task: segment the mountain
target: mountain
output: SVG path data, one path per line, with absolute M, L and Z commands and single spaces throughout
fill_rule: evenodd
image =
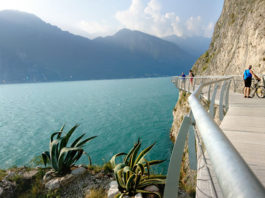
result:
M 208 50 L 196 62 L 193 67 L 196 73 L 203 75 L 238 75 L 242 76 L 244 71 L 249 65 L 253 65 L 253 69 L 256 74 L 263 74 L 265 71 L 265 25 L 264 21 L 265 11 L 265 1 L 263 0 L 244 1 L 230 0 L 225 0 L 222 13 L 215 26 L 213 36 Z
M 34 15 L 22 12 L 7 10 L 0 12 L 0 82 L 30 82 L 53 81 L 78 80 L 99 79 L 124 78 L 175 75 L 183 71 L 186 72 L 193 63 L 190 55 L 174 44 L 150 35 L 141 32 L 124 29 L 111 36 L 92 40 L 63 31 L 57 27 L 49 24 Z
M 198 58 L 207 50 L 211 41 L 211 39 L 209 38 L 197 36 L 193 37 L 177 37 L 176 35 L 172 35 L 163 38 L 164 40 L 169 41 L 174 43 L 178 46 L 183 50 L 189 53 L 197 59 Z

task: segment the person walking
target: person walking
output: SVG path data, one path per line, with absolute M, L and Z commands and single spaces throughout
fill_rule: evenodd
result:
M 181 77 L 181 78 L 183 89 L 185 89 L 185 82 L 186 78 L 185 80 L 186 76 L 184 73 L 185 72 L 182 72 Z
M 260 79 L 252 70 L 252 65 L 249 65 L 248 69 L 245 70 L 243 76 L 245 86 L 244 89 L 244 97 L 247 98 L 252 98 L 248 95 L 250 95 L 250 90 L 252 79 L 252 77 L 253 75 L 255 79 L 256 78 L 259 82 L 260 80 Z
M 194 75 L 191 69 L 189 72 L 190 82 L 191 86 L 193 82 L 193 80 Z

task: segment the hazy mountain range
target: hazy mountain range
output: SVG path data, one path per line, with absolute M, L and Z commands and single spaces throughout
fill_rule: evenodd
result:
M 198 58 L 208 49 L 211 41 L 211 38 L 201 37 L 197 36 L 193 37 L 178 37 L 175 35 L 171 35 L 173 36 L 164 37 L 163 39 L 174 43 L 178 46 L 183 50 Z
M 180 47 L 173 43 L 138 31 L 133 31 L 126 29 L 121 30 L 114 35 L 102 38 L 92 40 L 63 31 L 57 27 L 49 24 L 34 15 L 22 12 L 6 10 L 0 12 L 0 82 L 32 82 L 51 81 L 74 80 L 102 79 L 121 78 L 144 77 L 176 75 L 183 71 L 187 72 L 197 58 L 193 52 Z

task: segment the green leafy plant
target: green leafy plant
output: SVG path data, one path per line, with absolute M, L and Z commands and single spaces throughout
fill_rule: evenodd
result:
M 82 154 L 86 154 L 88 158 L 91 165 L 91 159 L 84 151 L 82 147 L 89 141 L 93 139 L 98 136 L 96 136 L 90 137 L 83 140 L 81 139 L 86 135 L 84 134 L 83 134 L 74 140 L 70 146 L 68 147 L 67 145 L 71 136 L 75 131 L 78 126 L 79 125 L 75 125 L 67 132 L 65 136 L 62 136 L 63 131 L 64 129 L 64 125 L 60 130 L 60 131 L 52 133 L 51 137 L 50 138 L 50 151 L 43 152 L 42 155 L 43 161 L 45 165 L 49 162 L 56 173 L 60 174 L 58 175 L 63 175 L 70 171 L 70 169 L 74 164 L 76 162 L 81 158 Z
M 161 195 L 157 192 L 153 192 L 145 191 L 144 188 L 151 185 L 158 185 L 165 184 L 165 175 L 158 175 L 150 174 L 150 167 L 164 162 L 164 160 L 156 160 L 148 161 L 144 158 L 151 149 L 152 149 L 155 144 L 153 144 L 143 150 L 138 154 L 141 146 L 141 142 L 139 138 L 138 141 L 130 151 L 128 154 L 124 153 L 119 153 L 113 156 L 111 160 L 110 159 L 111 164 L 114 169 L 114 173 L 116 180 L 118 184 L 118 188 L 120 192 L 116 195 L 116 198 L 120 198 L 126 195 L 132 196 L 138 193 L 144 193 L 148 194 L 150 193 L 155 194 L 161 197 Z M 116 158 L 120 156 L 124 156 L 122 163 L 116 164 Z

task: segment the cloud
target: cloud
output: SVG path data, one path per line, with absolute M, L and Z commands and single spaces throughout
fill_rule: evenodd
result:
M 214 25 L 213 23 L 209 23 L 208 25 L 204 25 L 202 20 L 200 16 L 196 16 L 198 17 L 190 17 L 186 22 L 187 34 L 190 36 L 202 36 L 211 38 L 210 37 L 212 36 Z
M 201 16 L 191 16 L 185 20 L 181 19 L 175 12 L 163 12 L 161 4 L 162 0 L 149 0 L 145 1 L 141 0 L 132 0 L 130 7 L 128 9 L 116 12 L 115 17 L 119 24 L 115 23 L 110 24 L 111 21 L 103 21 L 99 22 L 95 21 L 89 21 L 83 20 L 79 22 L 76 27 L 82 34 L 90 38 L 93 38 L 99 36 L 105 36 L 113 34 L 120 28 L 126 28 L 134 30 L 138 30 L 146 33 L 160 37 L 175 35 L 181 37 L 201 36 L 208 37 L 212 37 L 213 27 L 214 27 L 213 23 L 205 24 Z
M 209 23 L 207 27 L 205 29 L 204 36 L 210 38 L 212 37 L 214 29 L 214 25 L 211 21 L 211 23 Z
M 82 30 L 83 31 L 92 38 L 95 37 L 100 36 L 104 36 L 112 34 L 116 31 L 113 27 L 105 23 L 101 23 L 94 21 L 89 21 L 81 20 L 77 25 L 78 29 Z
M 151 0 L 145 5 L 142 0 L 132 0 L 130 7 L 126 10 L 116 12 L 115 18 L 125 27 L 130 29 L 142 31 L 151 34 L 161 37 L 172 35 L 183 36 L 204 36 L 208 37 L 212 34 L 213 24 L 209 24 L 208 26 L 205 26 L 200 16 L 195 17 L 191 16 L 190 18 L 183 22 L 176 13 L 172 12 L 162 12 L 162 7 L 158 0 Z
M 146 5 L 140 0 L 133 0 L 128 10 L 118 11 L 115 16 L 120 23 L 127 28 L 141 31 L 161 37 L 164 36 L 175 34 L 182 37 L 182 32 L 180 28 L 179 29 L 180 23 L 179 25 L 180 20 L 178 16 L 177 17 L 173 12 L 161 14 L 161 6 L 157 0 L 150 0 Z

